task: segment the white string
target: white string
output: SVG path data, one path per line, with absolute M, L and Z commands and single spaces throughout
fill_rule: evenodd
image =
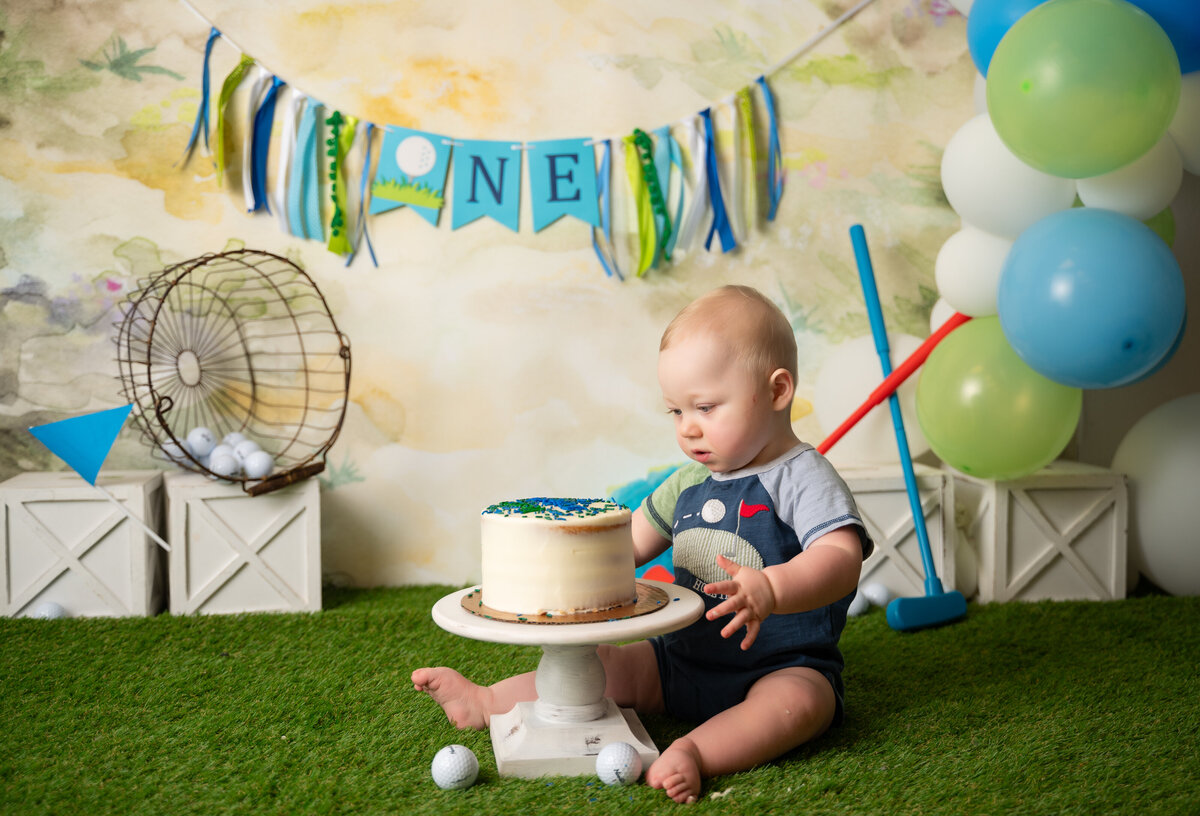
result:
M 773 75 L 816 46 L 846 22 L 876 0 L 861 0 L 769 68 L 761 72 L 762 77 Z M 179 0 L 203 22 L 211 28 L 216 27 L 188 0 Z M 243 54 L 250 54 L 224 32 L 219 30 L 221 38 L 225 39 L 230 45 Z M 722 105 L 731 103 L 736 98 L 736 91 L 713 104 Z M 607 140 L 623 138 L 624 134 L 615 136 L 598 138 L 591 140 L 592 144 L 597 144 Z M 309 97 L 314 98 L 300 87 L 289 81 L 289 85 L 295 90 Z M 256 58 L 256 63 L 273 75 L 278 75 Z M 677 120 L 681 124 L 691 117 L 685 116 Z M 451 143 L 457 146 L 462 144 L 452 140 Z

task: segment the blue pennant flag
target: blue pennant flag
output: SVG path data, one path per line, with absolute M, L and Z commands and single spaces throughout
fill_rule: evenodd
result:
M 590 139 L 581 138 L 532 142 L 528 146 L 529 179 L 534 231 L 538 231 L 565 215 L 573 216 L 595 227 L 600 226 L 597 199 L 595 152 Z
M 485 215 L 489 216 L 516 232 L 519 228 L 519 213 L 522 146 L 517 142 L 470 140 L 457 143 L 454 155 L 454 171 L 452 228 L 457 229 Z
M 29 428 L 30 432 L 53 453 L 65 462 L 90 484 L 94 485 L 100 469 L 132 409 L 133 404 L 84 415 Z
M 370 214 L 377 214 L 408 205 L 432 225 L 436 227 L 444 201 L 444 191 L 451 153 L 450 139 L 439 135 L 397 126 L 387 126 L 380 152 L 371 189 Z

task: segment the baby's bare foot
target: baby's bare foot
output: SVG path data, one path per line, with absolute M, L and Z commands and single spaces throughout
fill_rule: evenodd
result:
M 453 669 L 443 667 L 418 669 L 412 673 L 412 681 L 415 689 L 429 694 L 443 709 L 450 721 L 459 729 L 473 728 L 481 731 L 489 726 L 490 690 L 475 684 Z
M 700 757 L 697 746 L 686 736 L 672 743 L 651 766 L 646 775 L 646 782 L 652 787 L 662 789 L 673 800 L 680 803 L 692 803 L 698 800 L 701 790 Z

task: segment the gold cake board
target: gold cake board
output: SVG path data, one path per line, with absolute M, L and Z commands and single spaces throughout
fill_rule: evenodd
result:
M 482 603 L 482 587 L 477 587 L 463 596 L 461 602 L 463 609 L 474 615 L 488 619 L 516 623 L 539 624 L 545 625 L 604 622 L 629 619 L 654 612 L 666 606 L 671 599 L 663 589 L 638 580 L 636 584 L 637 598 L 634 602 L 604 610 L 586 612 L 551 614 L 518 614 L 494 609 Z

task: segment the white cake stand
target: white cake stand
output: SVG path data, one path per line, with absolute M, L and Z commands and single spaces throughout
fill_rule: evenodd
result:
M 612 699 L 604 697 L 605 672 L 597 651 L 597 644 L 638 640 L 679 629 L 698 619 L 705 605 L 698 594 L 670 583 L 638 579 L 640 583 L 663 589 L 669 600 L 659 609 L 635 617 L 601 622 L 542 624 L 494 620 L 464 610 L 461 600 L 479 587 L 457 591 L 440 599 L 431 610 L 434 621 L 447 632 L 475 640 L 516 645 L 538 645 L 543 649 L 536 676 L 537 701 L 519 703 L 510 712 L 490 717 L 490 732 L 499 775 L 529 778 L 548 775 L 594 775 L 596 754 L 609 742 L 627 742 L 637 750 L 647 768 L 660 754 L 633 710 L 618 707 Z

